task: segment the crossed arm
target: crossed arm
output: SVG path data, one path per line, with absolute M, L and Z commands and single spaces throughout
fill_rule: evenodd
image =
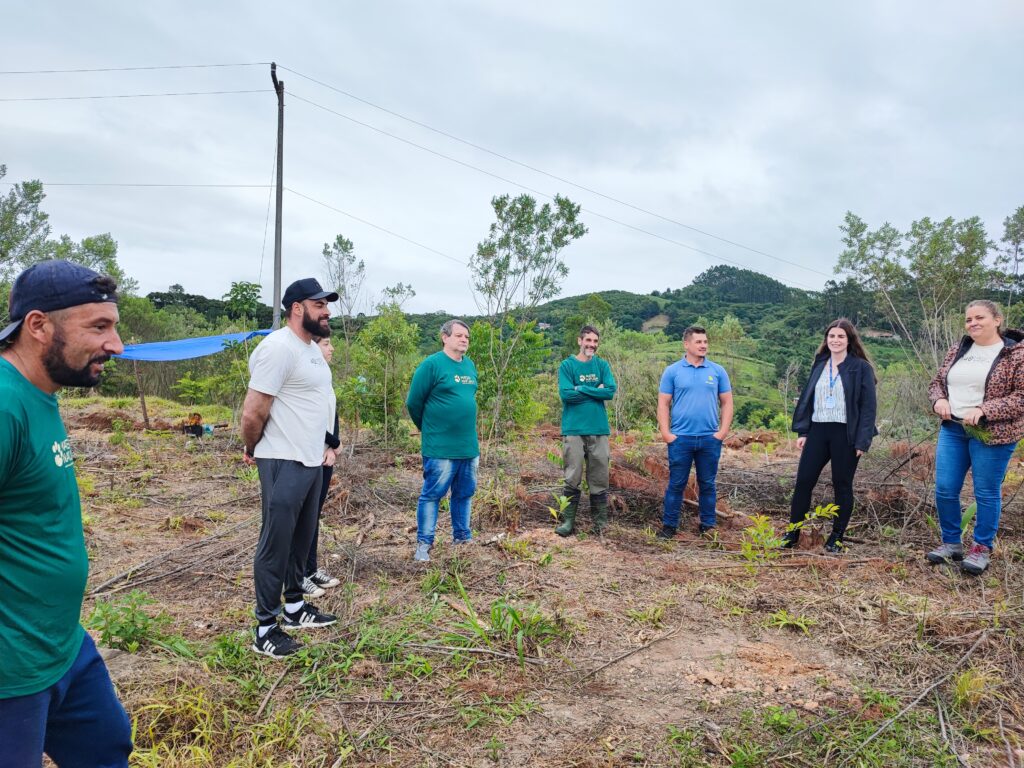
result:
M 257 444 L 262 437 L 275 396 L 263 393 L 250 388 L 247 392 L 243 405 L 241 420 L 241 437 L 244 445 L 243 460 L 249 466 L 256 464 L 253 453 Z M 323 462 L 324 466 L 333 466 L 337 455 L 333 448 L 327 447 L 324 452 Z
M 244 446 L 243 460 L 250 465 L 254 464 L 253 454 L 256 445 L 262 437 L 270 412 L 275 397 L 249 388 L 243 404 L 241 420 L 241 435 Z
M 606 401 L 613 399 L 617 389 L 617 385 L 609 369 L 606 369 L 607 373 L 603 382 L 597 386 L 581 384 L 576 386 L 566 369 L 560 367 L 559 374 L 559 396 L 563 403 L 570 404 L 582 403 L 590 399 Z

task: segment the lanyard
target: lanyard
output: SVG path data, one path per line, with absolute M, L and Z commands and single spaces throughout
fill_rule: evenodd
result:
M 831 376 L 833 370 L 831 358 L 830 357 L 828 366 L 829 391 L 831 395 L 835 383 L 841 377 L 837 369 L 835 377 Z

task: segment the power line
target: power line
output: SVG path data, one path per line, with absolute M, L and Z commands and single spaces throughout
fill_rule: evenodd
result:
M 832 275 L 722 237 L 585 186 L 510 157 L 386 108 L 298 71 L 282 66 L 281 69 L 422 128 L 498 158 L 632 209 L 720 241 L 789 265 L 827 277 Z M 542 196 L 551 199 L 550 195 L 416 143 L 292 93 L 293 98 L 426 152 Z M 17 102 L 146 98 L 169 96 L 223 95 L 268 92 L 269 88 L 246 90 L 207 91 L 75 96 L 0 98 L 0 102 Z M 57 70 L 0 71 L 0 75 L 136 71 L 240 67 L 264 65 L 269 62 L 248 62 L 244 63 L 173 65 L 133 67 L 89 68 Z M 692 251 L 713 259 L 730 263 L 743 268 L 748 268 L 742 263 L 628 223 L 590 209 L 582 208 L 588 214 Z M 80 186 L 186 186 L 261 187 L 265 185 L 169 185 L 147 184 L 80 184 Z M 788 282 L 814 290 L 810 287 L 792 280 Z M 72 184 L 54 184 L 50 186 L 76 186 Z
M 414 125 L 500 159 L 623 206 L 722 242 L 777 261 L 827 277 L 832 275 L 720 236 L 591 188 L 493 150 L 374 103 L 368 100 L 292 69 L 279 65 L 280 69 L 287 71 L 297 76 Z
M 0 102 L 32 102 L 55 101 L 86 100 L 121 99 L 178 96 L 197 96 L 259 93 L 272 92 L 272 89 L 252 89 L 250 90 L 232 90 L 208 91 L 149 93 L 104 95 L 69 96 L 0 98 Z
M 171 184 L 155 183 L 110 183 L 88 182 L 41 182 L 44 186 L 87 187 L 124 187 L 177 188 L 235 188 L 258 189 L 274 189 L 273 177 L 276 173 L 276 161 L 275 168 L 272 172 L 272 182 L 268 184 Z M 336 207 L 285 186 L 285 190 L 299 197 L 338 213 L 430 252 L 460 264 L 467 266 L 467 262 L 430 247 Z M 264 233 L 264 251 L 265 249 L 266 233 L 269 220 L 269 201 Z M 15 186 L 21 182 L 0 182 L 4 186 Z M 263 254 L 261 251 L 261 261 L 260 274 L 262 274 Z
M 48 74 L 87 73 L 168 70 L 216 68 L 247 67 L 265 65 L 269 66 L 270 62 L 245 62 L 247 63 L 193 64 L 150 66 L 120 67 L 60 69 L 5 71 L 0 71 L 0 75 L 25 75 Z
M 466 266 L 467 262 L 452 256 L 381 226 L 361 218 L 341 209 L 285 186 L 285 190 L 299 197 L 333 211 L 399 239 L 444 258 Z
M 292 98 L 310 105 L 336 116 L 443 159 L 548 199 L 553 199 L 552 195 L 432 149 L 337 111 L 291 92 Z M 705 256 L 714 261 L 726 262 L 743 269 L 750 269 L 747 265 L 735 260 L 622 221 L 591 209 L 581 207 L 581 210 L 590 215 Z M 818 290 L 812 286 L 789 279 L 790 284 L 809 290 Z M 801 266 L 791 262 L 785 262 L 797 266 Z M 828 277 L 833 277 L 824 273 L 820 273 Z
M 283 70 L 414 125 L 500 159 L 623 206 L 744 250 L 829 278 L 833 275 L 717 235 L 549 172 L 382 106 L 318 79 L 282 65 Z M 0 71 L 0 75 L 116 72 L 246 67 L 267 65 L 271 62 L 243 62 L 215 64 L 187 64 L 152 66 Z M 268 89 L 246 90 L 48 97 L 0 98 L 0 102 L 56 101 L 61 100 L 88 100 L 174 96 L 223 95 L 263 92 Z M 545 197 L 551 196 L 399 137 L 304 98 L 291 94 L 297 99 L 422 150 Z M 652 232 L 585 208 L 586 213 L 710 257 L 744 267 L 741 263 Z M 123 185 L 128 186 L 172 186 L 168 185 Z
M 247 188 L 262 189 L 272 186 L 267 184 L 227 184 L 171 183 L 93 182 L 40 182 L 45 187 L 114 187 L 191 188 Z M 0 185 L 9 186 L 16 186 L 24 182 L 0 182 Z
M 262 272 L 264 263 L 266 244 L 271 204 L 274 196 L 274 184 L 276 176 L 277 165 L 276 160 L 276 147 L 272 164 L 271 176 L 268 194 L 268 199 L 265 220 L 265 225 L 261 250 L 260 265 L 257 282 L 262 285 Z

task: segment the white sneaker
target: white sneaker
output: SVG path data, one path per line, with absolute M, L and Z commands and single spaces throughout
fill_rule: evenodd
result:
M 338 578 L 334 577 L 322 568 L 318 568 L 308 579 L 318 586 L 324 588 L 330 588 L 338 586 L 341 582 Z
M 303 580 L 302 587 L 304 595 L 313 598 L 323 595 L 325 591 L 316 583 L 315 583 L 311 577 L 305 577 Z

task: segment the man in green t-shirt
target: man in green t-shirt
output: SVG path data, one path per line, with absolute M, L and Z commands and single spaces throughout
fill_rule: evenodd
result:
M 466 356 L 470 339 L 469 326 L 461 320 L 451 319 L 444 323 L 440 332 L 442 350 L 426 358 L 418 367 L 413 376 L 406 404 L 414 424 L 420 429 L 424 481 L 417 507 L 417 543 L 414 560 L 429 561 L 429 552 L 433 545 L 440 500 L 451 490 L 450 508 L 454 544 L 470 542 L 471 500 L 476 490 L 479 447 L 476 429 L 477 370 L 471 359 Z
M 0 332 L 0 618 L 0 765 L 40 766 L 45 752 L 58 766 L 126 766 L 132 748 L 130 724 L 94 644 L 79 624 L 88 566 L 72 449 L 54 395 L 62 386 L 93 387 L 99 382 L 106 361 L 124 350 L 115 326 L 119 320 L 115 281 L 68 261 L 45 261 L 31 266 L 16 278 L 10 295 L 10 324 Z
M 609 424 L 604 403 L 613 398 L 616 390 L 616 383 L 608 363 L 596 355 L 600 340 L 599 330 L 587 324 L 581 330 L 578 337 L 579 353 L 561 362 L 559 370 L 559 395 L 563 404 L 561 426 L 563 445 L 565 496 L 569 502 L 562 513 L 563 521 L 554 531 L 565 538 L 573 533 L 581 492 L 580 488 L 585 462 L 587 483 L 590 497 L 590 508 L 596 534 L 600 535 L 608 524 L 607 496 L 609 463 Z

